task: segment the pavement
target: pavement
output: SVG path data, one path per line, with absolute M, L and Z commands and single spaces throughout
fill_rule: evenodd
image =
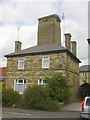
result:
M 59 110 L 64 111 L 81 111 L 81 103 L 79 102 L 74 102 L 76 103 L 67 104 L 69 105 L 65 105 Z

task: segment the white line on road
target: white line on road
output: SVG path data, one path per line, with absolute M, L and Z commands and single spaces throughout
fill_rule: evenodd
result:
M 27 113 L 23 113 L 11 112 L 5 112 L 3 113 L 9 114 L 20 115 L 24 115 L 36 117 L 41 117 L 39 116 Z

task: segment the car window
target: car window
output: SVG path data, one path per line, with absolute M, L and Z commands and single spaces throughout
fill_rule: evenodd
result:
M 86 103 L 87 106 L 90 106 L 90 98 L 87 98 Z

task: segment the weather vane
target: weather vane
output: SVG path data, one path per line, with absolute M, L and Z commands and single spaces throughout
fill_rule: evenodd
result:
M 64 43 L 65 45 L 65 35 L 64 37 L 65 33 L 65 16 L 63 11 L 62 15 L 63 25 L 63 41 L 62 43 L 65 47 Z
M 16 28 L 18 29 L 17 41 L 19 41 L 19 36 L 20 32 L 19 34 L 20 30 L 20 26 Z

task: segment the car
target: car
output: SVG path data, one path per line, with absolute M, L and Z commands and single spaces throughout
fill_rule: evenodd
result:
M 90 96 L 86 96 L 88 97 L 84 97 L 84 99 L 82 101 L 82 112 L 80 114 L 81 119 L 87 118 L 85 119 L 90 119 Z

